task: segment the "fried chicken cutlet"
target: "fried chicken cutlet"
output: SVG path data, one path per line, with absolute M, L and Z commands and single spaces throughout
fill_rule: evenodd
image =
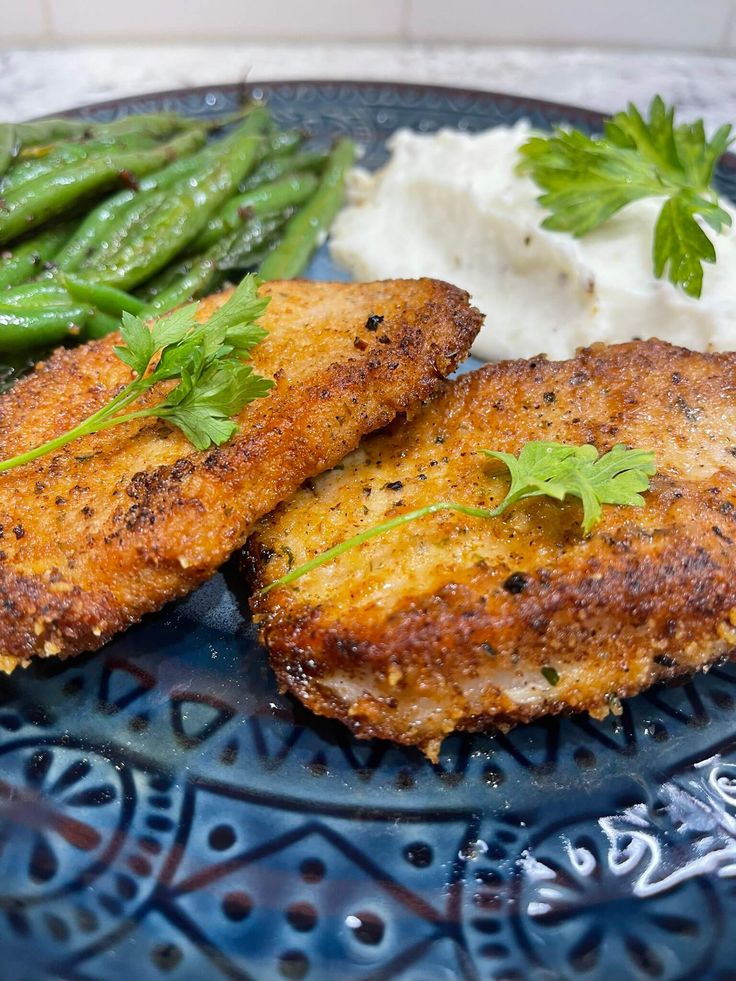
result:
M 277 381 L 269 396 L 247 405 L 238 418 L 239 432 L 221 448 L 198 453 L 180 431 L 159 420 L 138 420 L 72 442 L 63 449 L 0 475 L 0 667 L 7 670 L 36 656 L 67 655 L 98 648 L 116 632 L 203 582 L 243 541 L 256 520 L 295 491 L 304 480 L 337 463 L 364 435 L 437 393 L 442 378 L 465 357 L 482 321 L 463 291 L 438 281 L 426 279 L 359 284 L 274 282 L 263 287 L 272 299 L 261 322 L 270 333 L 252 356 L 256 371 Z M 108 402 L 131 377 L 129 369 L 112 353 L 118 334 L 69 350 L 60 350 L 0 399 L 0 459 L 5 459 L 62 434 Z M 200 309 L 201 320 L 227 298 L 227 293 L 209 298 Z
M 654 340 L 586 349 L 570 361 L 526 360 L 489 365 L 446 385 L 446 393 L 411 419 L 370 437 L 336 469 L 317 478 L 259 524 L 248 545 L 247 562 L 256 587 L 263 587 L 329 547 L 387 519 L 440 500 L 493 508 L 507 494 L 508 472 L 479 451 L 484 448 L 517 454 L 528 440 L 592 443 L 603 453 L 618 443 L 655 451 L 657 469 L 643 507 L 603 506 L 603 519 L 586 538 L 582 533 L 580 501 L 530 497 L 490 521 L 445 511 L 408 523 L 253 601 L 278 680 L 315 712 L 340 719 L 360 737 L 376 736 L 419 746 L 434 759 L 445 734 L 507 726 L 553 713 L 586 711 L 599 716 L 653 683 L 706 666 L 736 649 L 736 354 L 698 354 Z

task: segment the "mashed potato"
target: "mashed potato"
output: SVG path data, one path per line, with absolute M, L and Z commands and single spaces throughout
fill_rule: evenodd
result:
M 736 348 L 736 230 L 715 236 L 718 264 L 706 267 L 702 296 L 698 301 L 653 275 L 651 251 L 654 225 L 662 201 L 654 199 L 633 203 L 598 229 L 580 240 L 539 227 L 546 213 L 535 201 L 540 191 L 530 179 L 515 174 L 519 146 L 530 136 L 530 126 L 522 122 L 513 127 L 498 127 L 476 135 L 447 130 L 432 136 L 401 130 L 390 141 L 391 161 L 374 175 L 358 169 L 351 174 L 350 201 L 333 226 L 330 245 L 333 258 L 359 279 L 429 276 L 445 279 L 467 289 L 487 319 L 472 352 L 485 360 L 528 357 L 542 352 L 555 359 L 571 357 L 577 348 L 596 341 L 613 342 L 654 336 L 697 350 Z M 733 217 L 736 213 L 728 203 L 720 202 Z

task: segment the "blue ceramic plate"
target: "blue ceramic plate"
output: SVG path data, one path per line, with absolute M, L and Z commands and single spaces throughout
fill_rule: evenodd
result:
M 167 607 L 98 652 L 63 664 L 39 665 L 0 680 L 0 974 L 3 981 L 175 981 L 305 979 L 312 981 L 477 981 L 734 979 L 736 965 L 736 666 L 724 665 L 680 687 L 658 688 L 625 704 L 622 716 L 599 722 L 579 717 L 520 727 L 509 734 L 448 738 L 438 765 L 388 743 L 355 741 L 344 727 L 315 717 L 277 690 L 263 649 L 258 645 L 234 568 L 227 568 L 187 600 Z M 281 124 L 306 125 L 320 143 L 346 132 L 365 145 L 368 167 L 385 160 L 385 138 L 400 125 L 428 132 L 445 125 L 473 131 L 527 117 L 540 127 L 564 120 L 595 127 L 596 113 L 480 92 L 385 84 L 308 82 L 255 85 L 249 93 L 267 99 Z M 94 118 L 167 107 L 205 116 L 234 109 L 243 88 L 226 86 L 136 98 L 82 110 Z M 324 253 L 309 271 L 315 278 L 336 276 Z M 721 188 L 728 192 L 729 167 L 721 170 Z

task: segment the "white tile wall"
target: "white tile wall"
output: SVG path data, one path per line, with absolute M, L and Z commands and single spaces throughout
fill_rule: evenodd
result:
M 7 46 L 18 41 L 32 40 L 44 38 L 47 30 L 46 12 L 43 0 L 24 0 L 18 3 L 14 3 L 9 0 L 0 0 L 0 45 Z
M 220 40 L 278 38 L 293 40 L 327 38 L 393 39 L 400 36 L 404 28 L 405 0 L 237 0 L 90 0 L 44 0 L 48 5 L 53 36 L 67 40 L 122 39 Z
M 569 0 L 410 0 L 408 30 L 411 37 L 437 41 L 452 38 L 464 41 L 550 43 L 672 47 L 715 49 L 724 41 L 732 6 L 731 0 Z
M 736 51 L 736 0 L 0 0 L 0 47 L 13 47 L 24 41 L 39 44 L 102 41 L 162 42 L 169 41 L 255 41 L 374 40 L 443 42 L 552 44 L 651 47 L 709 51 Z

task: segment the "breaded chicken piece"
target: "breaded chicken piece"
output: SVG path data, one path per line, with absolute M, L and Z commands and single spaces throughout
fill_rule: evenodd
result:
M 617 443 L 656 451 L 657 470 L 643 508 L 604 506 L 602 521 L 587 538 L 581 533 L 581 503 L 538 497 L 519 503 L 492 521 L 444 511 L 407 524 L 252 602 L 279 681 L 315 712 L 341 719 L 360 737 L 376 736 L 419 746 L 435 760 L 442 738 L 452 731 L 504 727 L 548 714 L 583 710 L 599 716 L 657 681 L 702 668 L 736 648 L 736 354 L 697 354 L 656 341 L 592 347 L 567 362 L 532 360 L 492 364 L 447 385 L 446 393 L 413 418 L 370 437 L 336 469 L 319 477 L 260 523 L 248 546 L 248 568 L 260 588 L 324 550 L 386 519 L 442 499 L 489 508 L 504 498 L 509 482 L 507 470 L 479 452 L 483 448 L 517 453 L 528 440 L 592 443 L 603 453 Z
M 252 356 L 256 371 L 277 380 L 270 396 L 247 405 L 238 418 L 240 431 L 222 448 L 197 453 L 179 430 L 159 420 L 139 420 L 75 441 L 59 451 L 0 476 L 0 666 L 6 671 L 36 655 L 69 655 L 99 647 L 116 632 L 203 582 L 243 541 L 256 520 L 295 491 L 306 478 L 336 464 L 364 435 L 436 393 L 441 379 L 466 356 L 482 320 L 463 291 L 442 282 L 427 279 L 360 284 L 274 282 L 263 288 L 272 297 L 262 322 L 270 333 Z M 0 400 L 0 458 L 5 459 L 63 433 L 105 404 L 131 377 L 129 370 L 113 353 L 118 334 L 71 350 L 59 350 Z M 223 293 L 204 302 L 202 319 L 228 296 Z M 163 397 L 154 388 L 151 402 Z

